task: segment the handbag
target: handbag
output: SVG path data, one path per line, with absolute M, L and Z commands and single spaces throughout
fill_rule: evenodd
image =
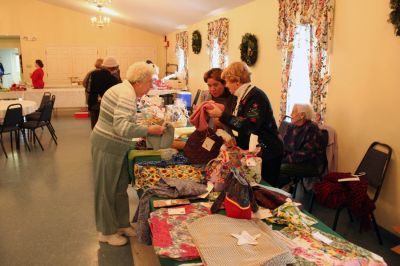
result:
M 215 131 L 210 128 L 205 129 L 207 130 L 201 131 L 196 130 L 192 133 L 188 139 L 183 150 L 185 155 L 189 160 L 191 164 L 207 164 L 211 160 L 217 157 L 219 153 L 221 147 L 223 143 L 223 139 L 215 134 Z M 207 150 L 203 145 L 207 139 L 211 139 L 214 142 L 211 149 Z
M 216 213 L 224 202 L 227 217 L 242 219 L 251 219 L 251 211 L 256 212 L 258 209 L 258 207 L 254 197 L 252 189 L 250 185 L 247 180 L 243 177 L 237 169 L 231 167 L 230 173 L 225 180 L 225 187 L 217 199 L 214 203 L 211 208 L 211 213 Z

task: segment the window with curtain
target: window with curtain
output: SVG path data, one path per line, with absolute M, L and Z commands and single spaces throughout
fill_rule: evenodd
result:
M 208 40 L 207 45 L 209 53 L 210 59 L 210 67 L 214 67 L 225 68 L 228 63 L 228 40 L 229 24 L 229 20 L 225 18 L 221 18 L 212 22 L 208 23 L 208 37 L 207 35 Z
M 310 104 L 310 100 L 311 92 L 310 87 L 309 64 L 310 37 L 311 29 L 311 25 L 301 25 L 297 25 L 294 39 L 293 56 L 292 67 L 288 84 L 286 114 L 290 114 L 295 103 L 305 103 Z
M 178 62 L 178 71 L 179 73 L 184 74 L 184 78 L 186 79 L 188 72 L 187 66 L 187 62 L 188 58 L 187 59 L 188 51 L 188 34 L 187 30 L 182 32 L 176 34 L 176 44 L 175 51 Z
M 326 110 L 327 86 L 330 80 L 328 51 L 331 41 L 333 21 L 334 0 L 324 0 L 320 1 L 304 0 L 279 0 L 279 12 L 278 27 L 277 46 L 282 52 L 283 59 L 281 79 L 282 83 L 280 109 L 280 115 L 281 119 L 285 116 L 296 98 L 295 93 L 299 90 L 306 90 L 308 91 L 306 87 L 300 88 L 303 83 L 309 83 L 309 88 L 310 94 L 309 99 L 315 113 L 323 116 Z M 301 59 L 305 52 L 306 59 Z M 308 80 L 304 72 L 308 73 Z M 307 95 L 300 93 L 302 97 Z

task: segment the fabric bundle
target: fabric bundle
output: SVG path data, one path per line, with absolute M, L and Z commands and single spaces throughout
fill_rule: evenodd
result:
M 210 213 L 209 209 L 201 205 L 201 203 L 194 203 L 192 204 L 183 206 L 178 208 L 182 208 L 185 210 L 185 214 L 181 215 L 169 215 L 168 210 L 172 210 L 175 208 L 164 208 L 158 209 L 150 214 L 149 224 L 152 232 L 153 244 L 155 251 L 158 256 L 180 260 L 190 260 L 199 258 L 200 256 L 189 232 L 187 228 L 187 225 L 202 217 L 209 215 Z
M 360 177 L 360 181 L 338 182 L 338 179 L 353 177 L 350 173 L 345 173 L 333 172 L 325 176 L 323 181 L 318 183 L 314 184 L 314 190 L 317 200 L 327 207 L 336 209 L 342 206 L 347 206 L 352 214 L 360 219 L 362 229 L 368 229 L 370 226 L 370 214 L 375 208 L 374 202 L 369 198 L 367 193 L 368 187 L 368 182 Z
M 284 196 L 283 194 L 266 189 L 263 188 L 258 186 L 253 186 L 252 188 L 255 198 L 256 201 L 258 205 L 269 209 L 274 209 L 285 203 L 288 197 Z
M 205 101 L 196 107 L 193 113 L 190 117 L 190 123 L 194 126 L 195 126 L 197 130 L 202 131 L 206 130 L 208 127 L 208 122 L 209 116 L 206 110 L 210 110 L 214 108 L 218 108 L 224 111 L 225 107 L 224 105 L 210 101 Z
M 281 241 L 277 240 L 272 231 L 267 225 L 259 220 L 247 220 L 230 218 L 222 215 L 217 214 L 203 217 L 187 225 L 189 231 L 205 265 L 210 266 L 219 266 L 223 265 L 236 266 L 240 266 L 244 265 L 249 266 L 264 265 L 275 266 L 287 265 L 296 261 L 286 246 Z M 239 234 L 243 231 L 247 231 L 251 236 L 260 235 L 257 239 L 258 245 L 251 245 L 247 244 L 239 246 L 237 239 L 230 234 Z

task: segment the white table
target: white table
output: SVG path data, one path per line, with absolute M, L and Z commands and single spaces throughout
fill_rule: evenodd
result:
M 12 104 L 20 104 L 22 105 L 23 113 L 24 116 L 33 112 L 37 109 L 38 105 L 37 103 L 33 101 L 21 100 L 0 100 L 0 120 L 3 120 L 5 116 L 8 106 Z
M 55 104 L 54 108 L 65 108 L 82 107 L 86 107 L 85 98 L 85 89 L 82 87 L 63 87 L 61 88 L 55 88 L 33 89 L 28 89 L 25 91 L 16 91 L 0 92 L 0 99 L 22 98 L 23 100 L 35 101 L 39 106 L 44 92 L 50 92 L 51 94 L 56 96 Z

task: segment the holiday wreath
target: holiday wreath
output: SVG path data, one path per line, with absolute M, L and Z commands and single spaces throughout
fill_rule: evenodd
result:
M 400 36 L 400 0 L 391 0 L 390 3 L 391 8 L 392 10 L 390 14 L 389 22 L 390 22 L 394 25 L 395 29 L 395 34 L 398 36 Z
M 252 34 L 248 33 L 247 33 L 242 37 L 242 41 L 240 45 L 241 56 L 241 60 L 245 62 L 247 65 L 251 66 L 255 64 L 257 60 L 258 52 L 258 45 L 256 36 Z
M 195 54 L 199 54 L 201 50 L 202 42 L 200 31 L 196 30 L 192 33 L 192 50 Z

